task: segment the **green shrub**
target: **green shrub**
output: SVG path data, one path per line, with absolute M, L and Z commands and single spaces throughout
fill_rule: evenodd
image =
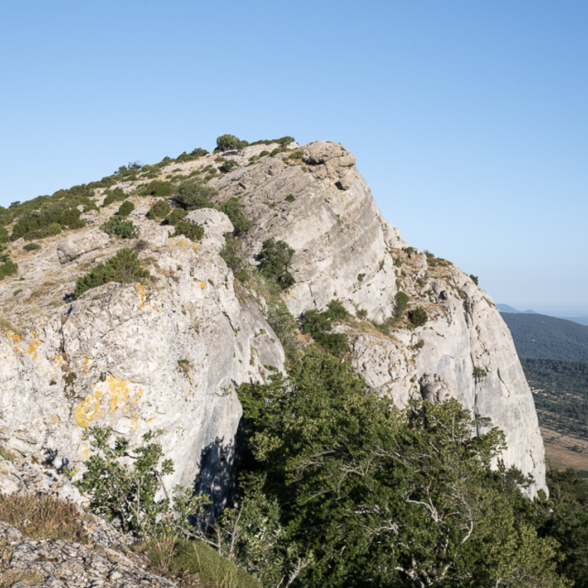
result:
M 303 156 L 303 152 L 301 151 L 295 151 L 288 155 L 289 160 L 290 159 L 301 160 Z
M 174 187 L 171 182 L 157 181 L 153 181 L 140 187 L 136 190 L 136 194 L 140 196 L 145 196 L 164 197 L 172 195 L 174 191 Z
M 47 231 L 49 236 L 54 236 L 59 235 L 62 231 L 62 226 L 58 223 L 51 223 L 48 227 Z
M 111 282 L 127 283 L 138 282 L 145 284 L 150 276 L 149 271 L 142 268 L 136 254 L 127 247 L 118 251 L 117 254 L 105 262 L 101 263 L 96 266 L 87 274 L 79 278 L 76 282 L 74 297 L 77 298 L 88 290 L 105 284 Z
M 175 200 L 181 207 L 188 211 L 203 208 L 215 208 L 214 204 L 208 199 L 217 195 L 217 191 L 213 188 L 204 184 L 201 180 L 183 182 L 179 185 Z
M 13 296 L 17 296 L 19 294 L 24 290 L 22 289 L 18 289 L 13 292 Z
M 304 313 L 301 320 L 301 329 L 303 333 L 310 334 L 318 345 L 333 355 L 340 356 L 349 350 L 348 338 L 347 335 L 340 333 L 330 333 L 332 326 L 332 319 L 337 318 L 346 318 L 347 312 L 341 304 L 337 301 L 332 301 L 329 305 L 329 310 L 321 313 L 315 310 L 310 310 Z
M 127 199 L 129 195 L 124 192 L 121 188 L 115 188 L 114 190 L 105 192 L 106 196 L 102 204 L 102 207 L 106 207 L 114 202 L 123 201 Z
M 204 235 L 204 228 L 199 225 L 191 223 L 190 221 L 182 220 L 175 225 L 175 229 L 174 236 L 184 235 L 192 241 L 196 242 L 202 239 Z
M 425 324 L 428 320 L 428 316 L 425 310 L 421 307 L 417 307 L 416 309 L 409 314 L 409 319 L 412 325 L 417 326 L 421 326 Z
M 169 215 L 171 211 L 171 207 L 169 203 L 165 200 L 158 200 L 151 208 L 148 213 L 148 218 L 155 221 L 163 220 Z
M 113 216 L 105 223 L 100 226 L 100 229 L 112 237 L 113 236 L 125 239 L 129 239 L 136 238 L 139 233 L 139 229 L 129 220 L 125 220 L 119 216 Z
M 409 300 L 409 298 L 407 294 L 401 291 L 398 291 L 395 296 L 395 302 L 394 317 L 396 320 L 400 319 L 403 315 L 407 307 Z
M 225 160 L 222 166 L 220 166 L 219 170 L 224 173 L 228 173 L 235 168 L 239 166 L 238 162 L 232 159 L 228 159 L 230 160 Z
M 169 225 L 176 226 L 180 222 L 187 216 L 188 212 L 181 208 L 175 208 L 166 218 L 164 222 Z
M 12 261 L 8 259 L 8 260 L 0 264 L 0 279 L 4 279 L 6 277 L 12 276 L 18 272 L 18 265 Z
M 263 243 L 261 252 L 257 256 L 260 272 L 267 278 L 273 280 L 283 289 L 287 288 L 294 284 L 295 280 L 288 270 L 290 263 L 295 252 L 288 244 L 283 241 L 277 241 L 272 237 Z
M 248 265 L 242 253 L 240 241 L 231 233 L 225 233 L 225 242 L 220 252 L 221 256 L 227 265 L 233 272 L 234 276 L 242 282 L 245 282 L 249 276 L 247 270 Z
M 477 383 L 478 382 L 487 376 L 487 373 L 485 369 L 477 366 L 474 366 L 474 367 L 472 375 Z
M 216 140 L 217 146 L 216 150 L 223 152 L 231 150 L 240 150 L 244 148 L 248 145 L 248 142 L 239 139 L 235 136 L 230 134 L 224 134 L 226 135 L 219 136 Z
M 478 276 L 476 276 L 472 274 L 469 275 L 471 276 L 469 276 L 475 284 L 476 285 L 478 286 L 479 284 L 479 280 Z
M 362 282 L 365 277 L 366 274 L 364 273 L 360 273 L 359 275 L 358 273 L 357 280 L 360 282 Z
M 27 243 L 27 244 L 23 246 L 23 250 L 28 251 L 26 252 L 35 251 L 41 249 L 41 246 L 37 243 Z
M 286 148 L 290 143 L 295 142 L 295 141 L 294 137 L 290 136 L 285 136 L 280 138 L 275 141 L 276 142 L 283 148 Z
M 2 227 L 0 229 L 0 243 L 7 243 L 10 241 L 9 236 L 8 230 L 6 228 Z
M 264 157 L 270 155 L 270 152 L 266 150 L 263 150 L 258 156 L 258 158 Z
M 119 207 L 118 214 L 121 217 L 128 217 L 135 208 L 134 204 L 131 201 L 127 200 Z
M 292 202 L 295 201 L 296 198 L 295 197 L 293 194 L 289 194 L 286 198 L 285 200 L 288 202 Z
M 276 148 L 268 155 L 271 157 L 273 157 L 277 155 L 278 154 L 283 152 L 283 149 L 281 148 Z
M 234 227 L 234 232 L 237 236 L 249 230 L 252 225 L 251 221 L 244 216 L 241 211 L 243 206 L 236 197 L 232 197 L 217 208 L 219 210 L 227 215 Z

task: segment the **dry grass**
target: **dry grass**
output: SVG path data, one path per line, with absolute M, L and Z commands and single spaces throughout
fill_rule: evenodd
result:
M 588 471 L 588 441 L 563 434 L 541 426 L 541 433 L 544 441 L 546 453 L 546 461 L 549 469 L 565 469 L 570 468 L 581 471 Z
M 44 578 L 38 574 L 35 573 L 25 572 L 7 571 L 9 572 L 4 572 L 0 578 L 0 587 L 7 587 L 15 585 L 17 583 L 28 586 L 36 586 L 44 583 Z
M 259 582 L 226 558 L 222 557 L 213 549 L 202 542 L 189 540 L 170 536 L 159 539 L 151 539 L 138 546 L 138 550 L 146 555 L 155 567 L 156 572 L 175 581 L 183 588 L 261 588 Z
M 88 538 L 83 529 L 81 519 L 82 517 L 74 504 L 46 496 L 0 495 L 0 520 L 18 529 L 23 535 L 36 540 L 61 539 L 84 544 L 89 543 Z
M 22 338 L 24 336 L 22 331 L 15 327 L 11 322 L 6 319 L 0 318 L 0 332 L 6 333 L 4 332 L 10 331 Z

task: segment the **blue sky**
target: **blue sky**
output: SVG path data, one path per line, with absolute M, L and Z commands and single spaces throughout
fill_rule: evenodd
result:
M 0 205 L 101 178 L 131 160 L 149 164 L 199 146 L 212 150 L 216 137 L 227 132 L 251 141 L 291 134 L 302 144 L 317 139 L 339 141 L 354 153 L 380 208 L 410 244 L 451 260 L 480 278 L 480 284 L 498 302 L 555 314 L 588 314 L 588 221 L 588 2 L 578 1 L 374 1 L 222 2 L 128 0 L 93 2 L 19 0 L 0 3 L 0 110 Z

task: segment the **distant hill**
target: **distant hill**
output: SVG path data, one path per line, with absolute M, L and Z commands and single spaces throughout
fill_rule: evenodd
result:
M 521 311 L 510 306 L 505 304 L 497 304 L 496 306 L 501 313 L 511 313 L 532 314 L 538 314 L 533 310 L 529 310 Z
M 539 314 L 521 314 L 506 312 L 501 314 L 511 331 L 519 357 L 566 360 L 588 362 L 588 327 L 575 322 Z
M 557 318 L 562 318 L 566 320 L 572 321 L 583 325 L 588 326 L 588 316 L 584 316 L 582 317 L 559 317 Z

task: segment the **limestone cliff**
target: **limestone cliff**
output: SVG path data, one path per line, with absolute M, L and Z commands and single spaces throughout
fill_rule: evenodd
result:
M 10 248 L 21 269 L 16 279 L 0 281 L 0 302 L 5 323 L 0 338 L 0 439 L 21 455 L 81 467 L 90 450 L 84 431 L 93 424 L 111 424 L 117 433 L 136 437 L 149 429 L 164 428 L 163 448 L 176 464 L 176 472 L 167 483 L 197 484 L 222 495 L 229 486 L 234 435 L 242 412 L 233 387 L 241 382 L 262 379 L 267 365 L 283 368 L 284 350 L 267 321 L 265 300 L 237 281 L 219 254 L 231 222 L 224 214 L 208 208 L 190 213 L 191 221 L 203 225 L 206 234 L 199 245 L 169 234 L 169 229 L 145 218 L 153 198 L 130 196 L 137 207 L 131 217 L 142 233 L 133 243 L 154 278 L 152 286 L 110 284 L 91 290 L 73 302 L 65 303 L 78 277 L 128 243 L 108 239 L 97 227 L 114 212 L 115 205 L 84 215 L 89 226 L 64 237 L 47 238 L 40 253 L 26 255 L 17 241 Z M 337 143 L 317 142 L 290 151 L 258 157 L 275 146 L 258 145 L 225 155 L 239 164 L 227 173 L 217 174 L 208 182 L 218 190 L 217 204 L 236 196 L 253 225 L 242 239 L 251 262 L 270 236 L 287 242 L 295 251 L 291 270 L 296 282 L 284 295 L 285 304 L 296 318 L 309 309 L 323 310 L 335 297 L 344 303 L 355 319 L 337 328 L 350 336 L 352 363 L 372 387 L 402 405 L 414 394 L 436 399 L 451 394 L 473 412 L 489 418 L 506 433 L 508 448 L 503 460 L 536 477 L 536 488 L 545 488 L 544 452 L 533 401 L 508 330 L 489 296 L 451 263 L 411 249 L 379 212 L 368 186 L 355 167 L 355 157 Z M 403 318 L 388 335 L 374 327 L 394 313 L 395 295 L 400 289 L 409 296 L 408 312 L 422 306 L 430 320 L 416 328 Z M 222 165 L 215 154 L 162 168 L 160 178 L 172 173 L 183 176 Z M 129 194 L 145 179 L 120 185 Z M 94 196 L 101 203 L 101 189 Z

